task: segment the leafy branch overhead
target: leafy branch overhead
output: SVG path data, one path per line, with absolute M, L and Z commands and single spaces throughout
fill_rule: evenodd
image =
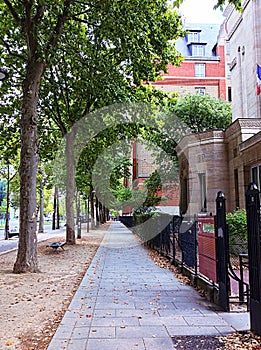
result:
M 100 107 L 129 100 L 129 92 L 133 85 L 140 86 L 143 82 L 155 80 L 162 71 L 166 71 L 168 63 L 179 64 L 181 57 L 175 47 L 175 41 L 183 32 L 180 18 L 175 9 L 170 9 L 167 0 L 144 1 L 136 0 L 129 1 L 107 0 L 102 1 L 46 0 L 34 0 L 26 1 L 4 0 L 0 3 L 1 22 L 0 27 L 0 48 L 1 52 L 0 65 L 9 69 L 9 79 L 5 86 L 1 101 L 6 109 L 12 105 L 14 125 L 19 128 L 20 156 L 20 210 L 19 247 L 14 272 L 38 272 L 36 225 L 37 208 L 36 195 L 36 181 L 39 157 L 50 157 L 56 139 L 66 134 L 72 143 L 75 136 L 68 131 L 75 122 Z M 66 225 L 68 241 L 74 243 L 73 199 L 66 206 L 71 222 Z M 67 183 L 68 198 L 73 198 L 74 183 Z M 52 142 L 46 153 L 42 151 L 49 136 Z M 67 166 L 71 173 L 67 176 L 74 179 L 74 167 Z M 43 138 L 39 154 L 39 130 Z M 173 4 L 177 6 L 183 1 L 177 0 Z M 217 5 L 222 5 L 223 1 L 219 1 Z

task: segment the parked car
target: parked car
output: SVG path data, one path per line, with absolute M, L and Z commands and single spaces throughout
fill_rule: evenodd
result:
M 10 220 L 9 224 L 9 228 L 8 237 L 10 238 L 15 236 L 19 236 L 19 224 L 18 220 Z

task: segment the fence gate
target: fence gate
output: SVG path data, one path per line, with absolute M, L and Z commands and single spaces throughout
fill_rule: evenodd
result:
M 248 240 L 249 271 L 250 297 L 250 324 L 251 330 L 261 335 L 261 267 L 261 258 L 260 219 L 260 193 L 256 185 L 252 183 L 250 184 L 246 193 L 246 208 L 247 218 Z
M 228 271 L 229 258 L 228 253 L 229 246 L 228 239 L 228 234 L 226 222 L 226 209 L 224 193 L 220 191 L 217 195 L 216 202 L 216 238 L 217 260 L 217 276 L 219 287 L 219 291 L 218 302 L 220 307 L 225 311 L 229 311 L 229 297 L 230 285 Z

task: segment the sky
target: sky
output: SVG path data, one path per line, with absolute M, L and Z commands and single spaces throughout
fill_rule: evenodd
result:
M 224 19 L 220 10 L 213 10 L 213 8 L 217 1 L 215 0 L 184 0 L 183 4 L 180 6 L 179 10 L 180 14 L 184 16 L 186 22 L 195 23 L 222 23 Z

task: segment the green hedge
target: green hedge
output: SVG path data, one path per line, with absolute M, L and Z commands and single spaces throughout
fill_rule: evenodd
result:
M 247 229 L 246 210 L 244 209 L 238 209 L 230 213 L 227 213 L 226 218 L 227 223 L 228 227 L 229 240 L 230 248 L 230 253 L 233 254 L 237 255 L 240 253 L 246 252 L 247 246 Z

